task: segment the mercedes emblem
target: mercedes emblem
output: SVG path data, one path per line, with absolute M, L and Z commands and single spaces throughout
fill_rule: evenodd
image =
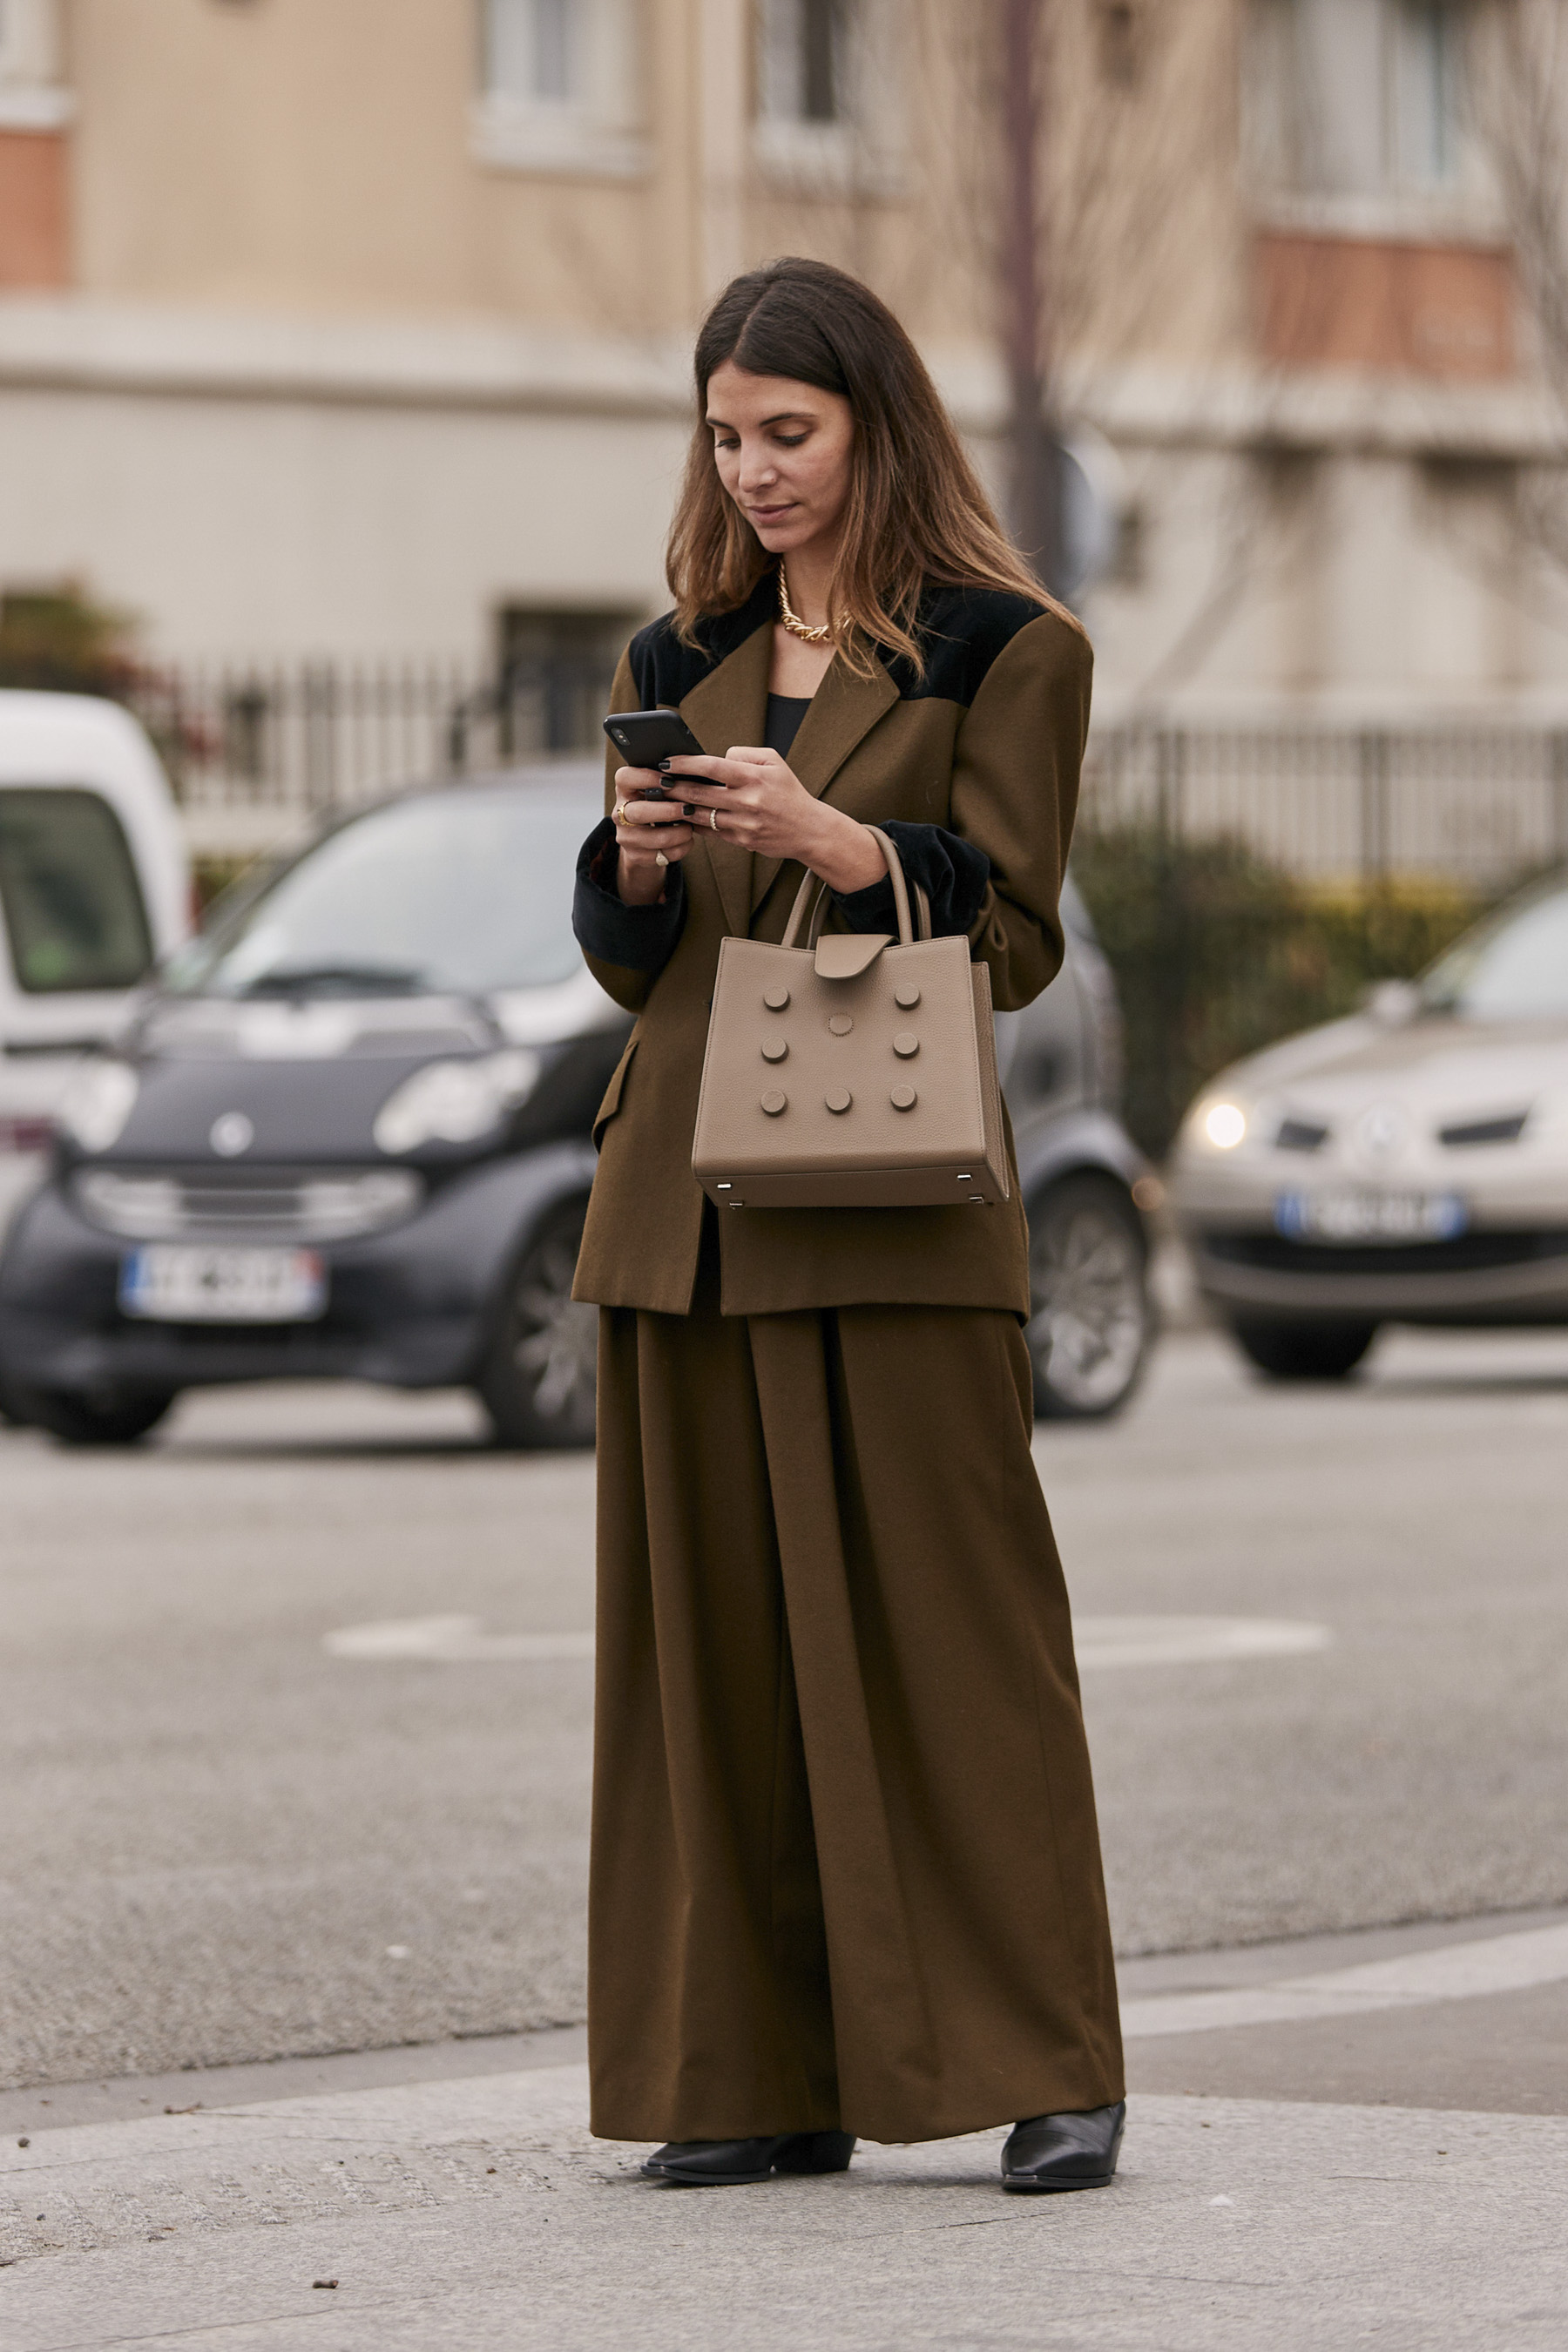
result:
M 236 1157 L 245 1152 L 255 1139 L 252 1121 L 241 1111 L 230 1111 L 219 1116 L 214 1122 L 209 1132 L 209 1140 L 212 1150 L 220 1156 Z

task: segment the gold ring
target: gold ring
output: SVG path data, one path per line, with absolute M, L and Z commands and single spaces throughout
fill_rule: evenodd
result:
M 656 864 L 660 867 L 668 867 L 669 862 L 666 855 L 658 851 L 656 855 Z
M 617 825 L 624 824 L 626 820 L 627 803 L 623 800 L 617 800 L 615 804 L 613 814 L 614 821 Z

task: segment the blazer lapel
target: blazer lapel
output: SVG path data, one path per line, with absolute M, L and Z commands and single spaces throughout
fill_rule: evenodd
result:
M 879 661 L 870 677 L 859 676 L 848 667 L 840 653 L 826 672 L 799 728 L 788 763 L 805 788 L 816 798 L 821 798 L 842 765 L 874 725 L 900 698 L 898 686 Z M 754 912 L 771 886 L 782 860 L 752 857 L 750 908 Z
M 764 731 L 773 634 L 770 617 L 687 694 L 679 707 L 709 754 L 722 758 L 732 745 L 760 745 Z M 698 845 L 709 859 L 731 933 L 742 937 L 748 934 L 752 905 L 752 855 L 708 833 L 698 833 Z

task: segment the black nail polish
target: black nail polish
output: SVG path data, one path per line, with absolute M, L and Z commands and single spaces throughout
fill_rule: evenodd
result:
M 660 772 L 668 772 L 672 762 L 667 759 L 661 761 L 657 763 L 658 768 Z

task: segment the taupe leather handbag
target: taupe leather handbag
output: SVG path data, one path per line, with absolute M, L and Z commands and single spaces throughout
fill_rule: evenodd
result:
M 730 935 L 721 942 L 696 1121 L 692 1170 L 705 1191 L 721 1206 L 858 1207 L 984 1204 L 1006 1200 L 1009 1191 L 988 973 L 961 935 L 932 939 L 926 897 L 919 891 L 920 937 L 913 936 L 908 887 L 896 848 L 886 834 L 871 826 L 886 857 L 897 908 L 898 935 L 823 932 L 827 886 L 806 873 L 780 945 Z

